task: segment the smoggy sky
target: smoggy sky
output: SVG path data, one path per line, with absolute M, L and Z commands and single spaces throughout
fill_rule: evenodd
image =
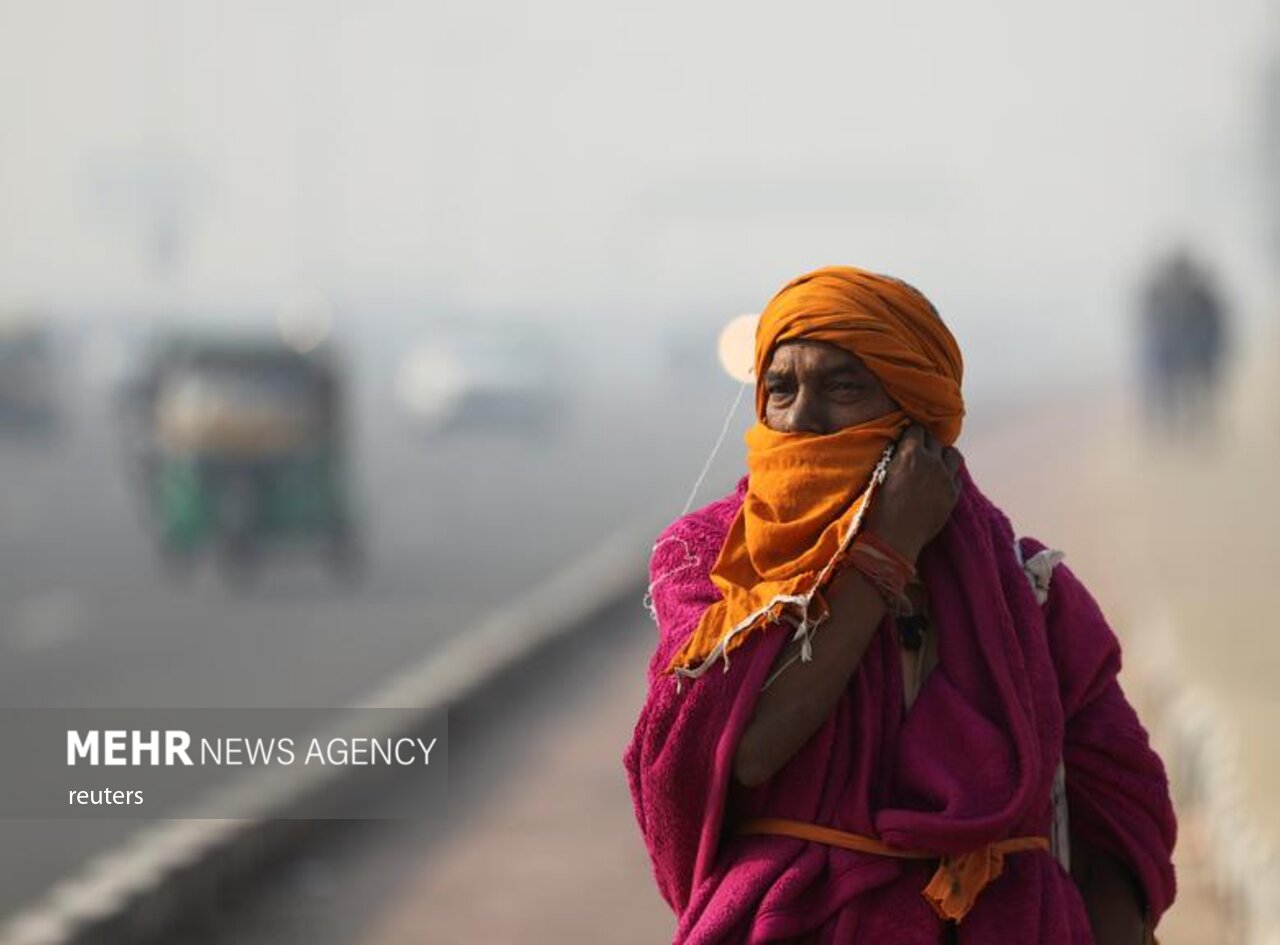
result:
M 786 276 L 820 263 L 846 261 L 892 271 L 921 286 L 970 338 L 1007 333 L 1084 352 L 1109 333 L 1154 253 L 1189 236 L 1251 306 L 1263 298 L 1262 222 L 1257 211 L 1261 84 L 1273 37 L 1264 0 L 1094 0 L 1049 4 L 993 0 L 877 3 L 601 3 L 596 0 L 388 2 L 201 0 L 0 0 L 0 300 L 95 307 L 139 303 L 164 290 L 189 305 L 271 304 L 302 285 L 341 295 L 382 292 L 437 299 L 464 309 L 663 319 L 756 309 Z

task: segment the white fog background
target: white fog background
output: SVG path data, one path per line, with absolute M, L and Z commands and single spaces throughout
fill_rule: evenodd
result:
M 444 312 L 552 319 L 583 333 L 607 326 L 621 360 L 634 342 L 758 309 L 784 279 L 820 263 L 845 262 L 892 271 L 934 297 L 967 351 L 971 392 L 1112 372 L 1123 366 L 1131 301 L 1153 260 L 1177 243 L 1195 247 L 1219 275 L 1237 313 L 1253 326 L 1270 313 L 1262 189 L 1265 79 L 1275 38 L 1271 5 L 1260 0 L 1021 3 L 602 4 L 593 2 L 79 2 L 6 2 L 0 7 L 0 301 L 98 319 L 117 312 L 214 313 L 219 319 L 272 309 L 298 290 L 324 291 L 342 321 L 367 327 Z

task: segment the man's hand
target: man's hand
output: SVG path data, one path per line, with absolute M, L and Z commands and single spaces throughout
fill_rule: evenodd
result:
M 960 490 L 958 472 L 962 455 L 952 447 L 943 447 L 922 425 L 913 424 L 903 432 L 889 465 L 886 478 L 873 498 L 867 521 L 868 527 L 910 561 L 914 561 L 922 549 L 945 525 L 958 499 Z

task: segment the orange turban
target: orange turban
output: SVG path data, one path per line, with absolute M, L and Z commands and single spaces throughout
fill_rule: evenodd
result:
M 832 573 L 837 558 L 853 538 L 872 492 L 872 474 L 886 450 L 911 421 L 922 423 L 946 446 L 956 442 L 965 410 L 961 394 L 962 360 L 958 345 L 928 300 L 914 288 L 896 279 L 850 267 L 825 267 L 794 279 L 775 295 L 760 317 L 755 337 L 756 423 L 746 432 L 749 489 L 710 576 L 723 597 L 705 611 L 696 630 L 668 667 L 681 675 L 696 676 L 733 650 L 752 631 L 781 618 L 797 626 L 797 636 L 807 644 L 809 632 L 825 618 L 824 608 L 812 614 L 811 601 Z M 858 356 L 902 409 L 833 434 L 785 433 L 769 429 L 763 422 L 767 394 L 763 378 L 777 345 L 799 339 L 832 343 Z
M 763 377 L 778 344 L 799 339 L 832 343 L 854 354 L 864 362 L 908 416 L 925 426 L 946 446 L 958 439 L 964 410 L 961 388 L 963 366 L 959 347 L 930 302 L 920 292 L 900 280 L 851 267 L 833 266 L 812 271 L 791 281 L 775 295 L 761 315 L 756 332 L 755 361 L 757 417 L 763 420 L 766 392 Z

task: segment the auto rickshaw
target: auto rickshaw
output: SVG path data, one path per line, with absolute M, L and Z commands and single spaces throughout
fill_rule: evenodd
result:
M 345 468 L 339 375 L 332 359 L 320 353 L 302 354 L 272 339 L 182 338 L 162 344 L 133 394 L 140 413 L 140 475 L 161 558 L 175 571 L 186 566 L 211 549 L 226 574 L 238 584 L 256 575 L 263 550 L 279 544 L 307 544 L 321 551 L 334 571 L 349 577 L 358 571 L 359 559 Z

